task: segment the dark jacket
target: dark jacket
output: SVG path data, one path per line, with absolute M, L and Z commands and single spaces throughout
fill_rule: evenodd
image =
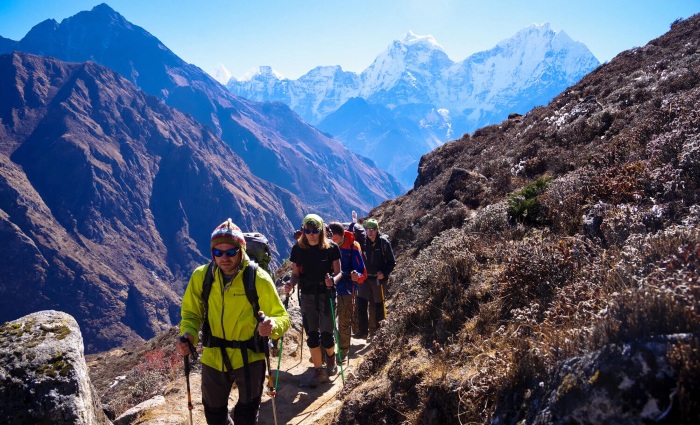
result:
M 387 235 L 378 233 L 374 242 L 368 237 L 365 242 L 363 253 L 365 260 L 365 266 L 369 277 L 374 277 L 380 271 L 383 273 L 386 279 L 393 270 L 396 264 L 392 247 Z

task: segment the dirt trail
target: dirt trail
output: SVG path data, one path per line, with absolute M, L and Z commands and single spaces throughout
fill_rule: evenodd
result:
M 343 376 L 348 380 L 359 365 L 362 356 L 369 348 L 365 340 L 351 339 L 351 356 L 349 365 L 343 365 L 343 374 L 339 369 L 337 375 L 330 378 L 331 382 L 313 388 L 302 385 L 313 375 L 313 368 L 309 360 L 309 351 L 305 345 L 301 359 L 299 355 L 298 344 L 289 343 L 294 354 L 285 352 L 286 359 L 283 359 L 280 369 L 277 394 L 275 400 L 278 424 L 292 424 L 296 425 L 307 424 L 326 423 L 325 417 L 332 416 L 339 404 L 336 396 L 341 390 L 343 386 Z M 270 396 L 264 395 L 261 407 L 259 425 L 274 425 Z M 276 375 L 276 365 L 273 365 L 273 375 Z

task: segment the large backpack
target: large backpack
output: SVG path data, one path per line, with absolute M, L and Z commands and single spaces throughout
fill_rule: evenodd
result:
M 344 223 L 346 229 L 354 234 L 355 241 L 357 241 L 363 249 L 365 244 L 366 238 L 366 233 L 364 227 L 360 224 L 356 222 L 352 222 L 350 223 Z
M 265 236 L 257 232 L 243 233 L 246 243 L 246 252 L 250 258 L 255 261 L 258 265 L 271 274 L 271 270 L 268 268 L 271 261 L 271 253 L 268 240 Z

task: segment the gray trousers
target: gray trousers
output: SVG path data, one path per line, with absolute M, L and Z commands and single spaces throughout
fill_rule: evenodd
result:
M 234 369 L 233 376 L 226 372 L 222 372 L 206 365 L 202 364 L 202 380 L 201 385 L 203 405 L 207 424 L 214 425 L 226 425 L 230 423 L 228 408 L 228 399 L 234 381 L 237 385 L 239 398 L 233 412 L 233 422 L 237 425 L 249 424 L 254 425 L 257 421 L 265 377 L 265 360 L 260 360 L 249 364 L 250 371 L 251 399 L 246 399 L 246 382 L 243 368 Z

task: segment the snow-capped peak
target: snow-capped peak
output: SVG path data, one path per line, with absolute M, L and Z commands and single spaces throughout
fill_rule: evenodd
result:
M 509 46 L 522 46 L 523 44 L 532 43 L 538 44 L 545 39 L 550 40 L 563 34 L 563 37 L 569 38 L 563 31 L 555 31 L 548 22 L 531 25 L 517 32 L 514 36 L 499 42 L 496 47 L 503 48 Z
M 415 45 L 420 44 L 427 45 L 428 47 L 438 49 L 444 51 L 443 47 L 438 43 L 432 35 L 428 35 L 422 36 L 409 31 L 398 41 L 407 46 Z
M 279 81 L 287 79 L 283 75 L 276 71 L 270 66 L 260 66 L 258 67 L 254 67 L 240 78 L 239 81 L 243 82 L 251 80 L 258 76 L 267 77 L 273 77 Z
M 231 79 L 232 75 L 229 71 L 223 64 L 219 64 L 216 69 L 212 75 L 212 77 L 220 83 L 224 85 L 227 84 L 230 79 Z

